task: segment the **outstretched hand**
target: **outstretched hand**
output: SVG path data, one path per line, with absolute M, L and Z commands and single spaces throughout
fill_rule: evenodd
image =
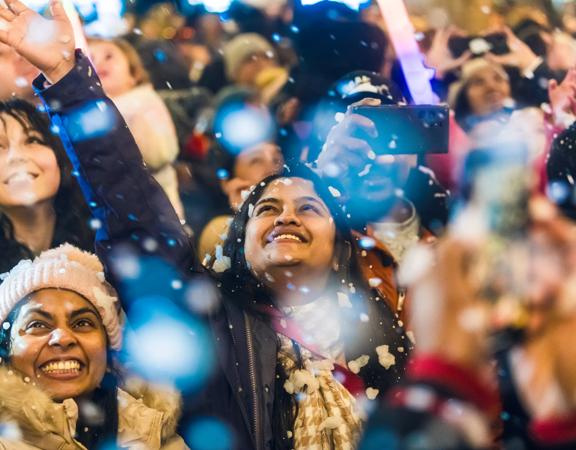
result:
M 0 42 L 10 46 L 20 55 L 43 72 L 46 77 L 50 82 L 55 83 L 65 76 L 74 66 L 74 54 L 75 46 L 73 29 L 60 0 L 50 0 L 51 19 L 45 18 L 25 5 L 20 0 L 4 0 L 5 6 L 0 5 Z
M 449 47 L 450 38 L 454 36 L 463 36 L 463 32 L 455 27 L 450 27 L 437 30 L 434 36 L 431 47 L 425 55 L 425 62 L 426 66 L 435 70 L 435 77 L 438 79 L 443 79 L 447 73 L 460 67 L 472 58 L 472 53 L 467 51 L 457 58 L 453 57 Z

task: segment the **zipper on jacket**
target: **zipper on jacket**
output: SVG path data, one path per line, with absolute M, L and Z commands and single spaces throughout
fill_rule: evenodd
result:
M 263 448 L 261 444 L 263 435 L 262 437 L 261 422 L 262 424 L 260 405 L 258 399 L 257 384 L 255 366 L 255 357 L 253 345 L 252 332 L 248 315 L 244 312 L 245 329 L 248 355 L 249 369 L 249 374 L 251 386 L 252 400 L 254 406 L 253 425 L 254 438 L 256 447 L 255 450 L 260 450 Z

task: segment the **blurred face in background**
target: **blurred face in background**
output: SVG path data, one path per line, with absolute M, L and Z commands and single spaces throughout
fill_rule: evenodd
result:
M 45 201 L 52 201 L 58 191 L 61 179 L 61 175 L 55 153 L 47 144 L 41 133 L 33 128 L 23 119 L 19 120 L 7 114 L 0 114 L 0 210 L 7 210 L 11 208 L 30 207 Z
M 258 74 L 268 68 L 277 66 L 274 54 L 262 53 L 254 53 L 242 62 L 235 76 L 235 80 L 236 84 L 248 86 L 252 86 Z
M 129 61 L 127 57 L 121 49 L 112 42 L 100 41 L 94 41 L 89 44 L 91 58 L 106 94 L 111 97 L 119 96 L 131 90 L 137 85 L 137 81 L 131 72 Z
M 221 181 L 222 189 L 227 196 L 231 207 L 235 210 L 239 208 L 242 203 L 242 192 L 248 190 L 262 180 L 270 175 L 277 173 L 282 169 L 284 162 L 283 156 L 278 146 L 270 142 L 265 142 L 244 150 L 236 157 L 234 165 L 233 179 Z
M 31 98 L 33 94 L 32 86 L 32 82 L 39 72 L 36 68 L 18 55 L 14 51 L 4 44 L 0 43 L 0 100 L 7 100 L 14 96 L 27 99 Z
M 240 153 L 236 159 L 234 169 L 234 175 L 255 184 L 268 176 L 280 171 L 284 162 L 282 154 L 278 146 L 273 143 L 266 142 L 245 150 Z
M 496 68 L 487 66 L 476 71 L 470 78 L 467 84 L 466 91 L 467 98 L 472 112 L 475 115 L 481 116 L 491 114 L 498 111 L 504 107 L 506 101 L 511 95 L 510 85 L 508 77 L 500 70 Z

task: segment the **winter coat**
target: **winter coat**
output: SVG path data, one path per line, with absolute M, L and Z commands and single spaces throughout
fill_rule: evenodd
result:
M 21 435 L 19 438 L 12 437 L 8 431 L 0 437 L 0 449 L 13 450 L 55 449 L 64 450 L 87 450 L 73 437 L 78 419 L 78 406 L 72 398 L 59 403 L 55 402 L 37 386 L 25 381 L 18 373 L 3 367 L 0 371 L 0 421 L 10 430 L 13 424 Z M 164 391 L 158 391 L 138 382 L 122 389 L 118 388 L 118 431 L 117 446 L 122 449 L 143 450 L 184 450 L 188 448 L 176 433 L 176 429 L 180 413 L 180 396 Z
M 113 98 L 114 103 L 122 115 L 134 137 L 143 157 L 144 161 L 149 168 L 155 178 L 165 191 L 179 217 L 183 217 L 183 209 L 178 190 L 178 182 L 176 172 L 172 164 L 176 159 L 179 153 L 179 145 L 175 127 L 169 112 L 163 101 L 150 84 L 145 84 L 136 87 L 124 94 Z
M 93 250 L 94 233 L 88 228 L 89 217 L 86 211 L 81 207 L 84 205 L 78 205 L 73 213 L 57 217 L 54 234 L 50 248 L 54 248 L 64 243 L 70 243 L 84 250 Z M 8 272 L 22 259 L 32 259 L 35 255 L 27 246 L 14 239 L 11 235 L 10 226 L 0 214 L 0 274 Z M 82 210 L 78 215 L 78 209 Z
M 148 272 L 137 279 L 122 277 L 113 261 L 114 252 L 119 246 L 142 255 L 159 257 L 180 271 L 183 277 L 189 277 L 199 270 L 194 250 L 164 194 L 145 169 L 133 138 L 126 130 L 122 119 L 111 101 L 104 96 L 95 73 L 84 56 L 79 51 L 76 56 L 76 67 L 55 85 L 45 89 L 42 77 L 34 83 L 46 105 L 60 105 L 50 111 L 53 122 L 59 126 L 65 146 L 81 178 L 85 196 L 94 216 L 101 221 L 95 250 L 106 266 L 108 278 L 120 293 L 129 318 L 131 306 L 123 294 L 147 284 Z M 268 320 L 239 306 L 237 296 L 241 293 L 222 289 L 220 306 L 206 318 L 215 348 L 217 364 L 211 377 L 201 390 L 184 399 L 184 423 L 200 416 L 210 416 L 222 419 L 234 432 L 235 448 L 263 450 L 272 448 L 274 438 L 272 421 L 275 393 L 278 337 Z M 359 373 L 366 376 L 367 387 L 379 387 L 381 393 L 401 379 L 410 343 L 391 308 L 378 292 L 374 290 L 364 312 L 344 305 L 339 311 L 343 321 L 342 330 L 346 341 L 345 356 L 349 361 L 367 353 L 373 363 Z M 105 134 L 89 138 L 75 134 L 74 124 L 69 120 L 70 115 L 87 103 L 98 101 L 105 114 L 113 115 L 115 125 Z M 376 347 L 387 344 L 396 361 L 388 370 L 380 366 Z M 165 284 L 167 292 L 175 292 L 170 286 L 171 280 L 157 276 L 154 280 L 154 289 Z

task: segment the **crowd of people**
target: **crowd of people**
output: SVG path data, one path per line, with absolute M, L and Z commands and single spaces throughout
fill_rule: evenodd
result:
M 415 110 L 414 83 L 376 0 L 357 11 L 338 1 L 317 2 L 236 0 L 224 14 L 208 13 L 201 5 L 180 11 L 162 2 L 140 15 L 126 14 L 124 36 L 86 36 L 59 0 L 50 0 L 46 11 L 35 11 L 19 0 L 0 0 L 0 274 L 0 449 L 318 449 L 463 449 L 576 449 L 576 347 L 572 341 L 576 324 L 576 156 L 576 12 L 570 2 L 557 10 L 504 2 L 490 11 L 490 29 L 475 34 L 413 14 L 414 38 L 436 102 L 425 111 L 447 111 L 439 123 L 421 122 L 424 130 L 442 125 L 446 138 L 444 153 L 395 149 L 421 128 L 382 129 L 386 116 Z

